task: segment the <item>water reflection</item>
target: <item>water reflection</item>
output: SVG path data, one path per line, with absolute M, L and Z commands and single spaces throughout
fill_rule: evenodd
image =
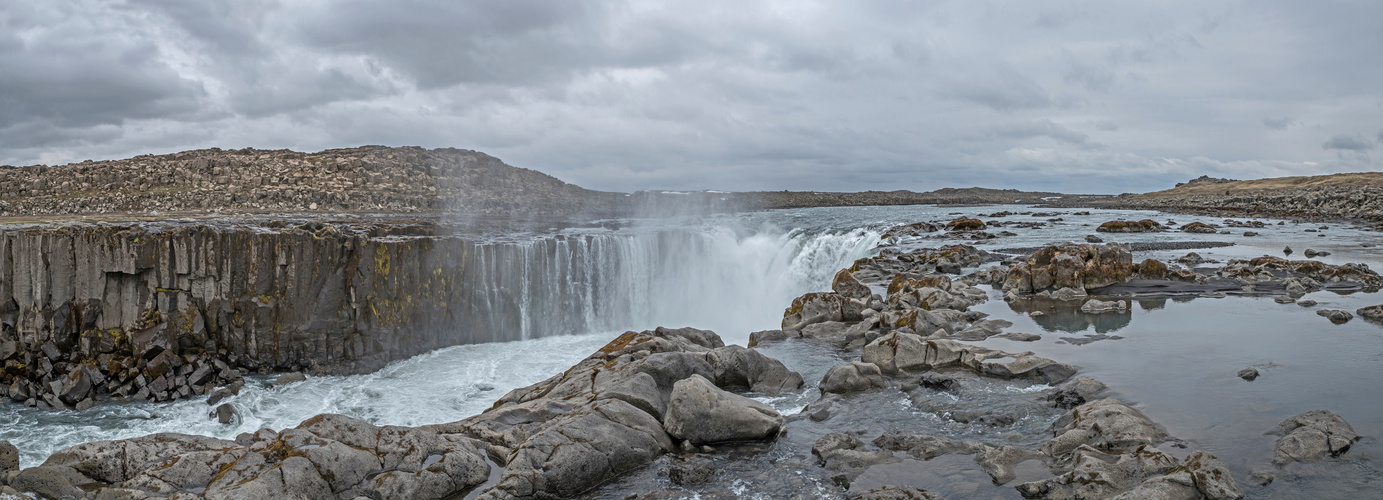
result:
M 1087 313 L 1081 310 L 1082 300 L 1067 301 L 1039 298 L 1031 298 L 1011 301 L 1007 303 L 1014 312 L 1029 314 L 1034 322 L 1047 332 L 1063 332 L 1078 333 L 1093 328 L 1096 333 L 1103 334 L 1117 331 L 1130 324 L 1133 310 L 1127 309 L 1096 314 Z M 1154 308 L 1160 308 L 1165 303 L 1165 299 L 1139 300 L 1145 310 L 1149 309 L 1148 304 L 1161 302 Z M 1035 312 L 1041 312 L 1037 315 L 1030 315 Z

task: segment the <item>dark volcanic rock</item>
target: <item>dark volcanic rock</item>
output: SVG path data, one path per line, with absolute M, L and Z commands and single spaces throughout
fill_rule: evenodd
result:
M 1334 324 L 1343 324 L 1353 319 L 1353 315 L 1347 311 L 1342 310 L 1322 309 L 1315 311 L 1317 315 L 1327 318 Z
M 1254 368 L 1251 367 L 1240 370 L 1237 374 L 1237 376 L 1247 381 L 1253 381 L 1259 377 L 1259 372 Z

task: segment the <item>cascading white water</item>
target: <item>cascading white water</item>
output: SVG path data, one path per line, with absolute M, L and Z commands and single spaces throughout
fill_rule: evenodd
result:
M 841 233 L 811 234 L 803 230 L 763 229 L 747 233 L 722 226 L 699 228 L 675 228 L 592 234 L 563 235 L 531 241 L 479 244 L 471 264 L 481 287 L 476 294 L 477 308 L 488 312 L 482 326 L 494 341 L 527 339 L 556 335 L 669 326 L 691 326 L 714 330 L 730 339 L 744 340 L 751 331 L 776 327 L 783 308 L 799 294 L 826 286 L 834 273 L 871 249 L 878 240 L 878 233 L 862 229 Z
M 276 388 L 254 381 L 230 401 L 238 415 L 235 425 L 222 425 L 206 415 L 211 408 L 198 399 L 158 404 L 103 404 L 82 413 L 42 411 L 11 403 L 0 404 L 0 438 L 19 445 L 24 466 L 36 465 L 54 451 L 83 442 L 134 437 L 157 432 L 183 432 L 227 438 L 262 428 L 283 429 L 319 413 L 342 413 L 379 424 L 416 425 L 454 421 L 484 410 L 508 390 L 540 381 L 579 361 L 622 331 L 685 326 L 713 329 L 728 343 L 746 344 L 749 332 L 777 327 L 783 309 L 800 293 L 828 288 L 833 273 L 870 251 L 879 240 L 878 233 L 864 229 L 784 230 L 772 224 L 750 229 L 732 223 L 633 228 L 610 232 L 575 234 L 477 245 L 469 264 L 476 321 L 458 327 L 481 329 L 470 337 L 494 342 L 442 349 L 394 363 L 375 373 L 353 376 L 314 377 L 305 382 Z

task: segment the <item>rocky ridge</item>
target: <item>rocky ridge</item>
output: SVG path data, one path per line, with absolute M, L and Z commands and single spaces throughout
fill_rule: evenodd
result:
M 474 214 L 571 215 L 585 210 L 605 211 L 623 195 L 589 191 L 536 171 L 511 166 L 481 152 L 448 148 L 430 150 L 416 147 L 367 146 L 308 153 L 280 150 L 224 150 L 216 148 L 108 161 L 88 161 L 58 166 L 0 167 L 0 218 L 113 213 L 336 212 L 407 213 L 449 211 Z
M 1202 178 L 1178 185 L 1172 189 L 1140 194 L 1127 194 L 1101 199 L 1058 199 L 1051 202 L 1058 205 L 1221 213 L 1238 215 L 1253 214 L 1296 217 L 1333 217 L 1374 221 L 1383 218 L 1383 175 L 1376 172 L 1361 172 L 1318 176 L 1236 180 Z

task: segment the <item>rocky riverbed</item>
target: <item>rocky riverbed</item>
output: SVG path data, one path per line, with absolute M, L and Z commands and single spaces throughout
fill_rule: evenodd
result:
M 1381 281 L 1368 267 L 1332 260 L 1269 256 L 1232 258 L 1236 247 L 1195 247 L 1207 256 L 1189 255 L 1176 245 L 1149 246 L 1139 258 L 1121 236 L 1098 233 L 1115 243 L 1069 243 L 1023 247 L 1060 224 L 1064 214 L 940 214 L 903 232 L 881 227 L 878 252 L 836 271 L 827 288 L 788 302 L 777 330 L 729 333 L 749 347 L 727 346 L 720 336 L 705 330 L 663 328 L 602 338 L 590 356 L 551 378 L 510 392 L 481 414 L 446 424 L 391 426 L 333 414 L 222 439 L 168 434 L 79 445 L 52 454 L 42 464 L 0 476 L 10 488 L 106 498 L 154 496 L 258 497 L 292 495 L 332 498 L 483 496 L 487 498 L 757 496 L 884 498 L 1288 498 L 1303 491 L 1348 491 L 1369 485 L 1375 423 L 1345 403 L 1283 412 L 1269 425 L 1250 418 L 1227 435 L 1274 435 L 1231 446 L 1189 431 L 1179 418 L 1169 418 L 1165 400 L 1128 399 L 1134 384 L 1097 366 L 1096 359 L 1065 350 L 1090 341 L 1106 346 L 1133 341 L 1128 318 L 1160 301 L 1259 300 L 1284 307 L 1280 313 L 1320 328 L 1335 327 L 1303 302 L 1320 299 L 1330 310 L 1351 311 L 1350 330 L 1379 315 L 1376 308 L 1341 306 L 1331 294 L 1369 294 Z M 1250 383 L 1235 374 L 1245 366 L 1236 362 L 1223 376 L 1234 383 L 1272 386 L 1287 370 L 1273 363 L 1254 363 L 1262 378 Z M 1062 331 L 1077 322 L 1094 325 L 1104 338 L 1077 335 L 1057 343 L 1026 328 Z M 1001 230 L 1015 233 L 993 239 L 1016 242 L 1010 249 L 969 235 Z M 1068 228 L 1093 237 L 1099 219 Z M 1272 458 L 1261 463 L 1245 458 L 1245 450 Z M 1043 218 L 1040 229 L 1026 227 L 1031 218 Z M 1205 239 L 1225 234 L 1179 233 Z M 1322 480 L 1347 485 L 1332 490 Z

